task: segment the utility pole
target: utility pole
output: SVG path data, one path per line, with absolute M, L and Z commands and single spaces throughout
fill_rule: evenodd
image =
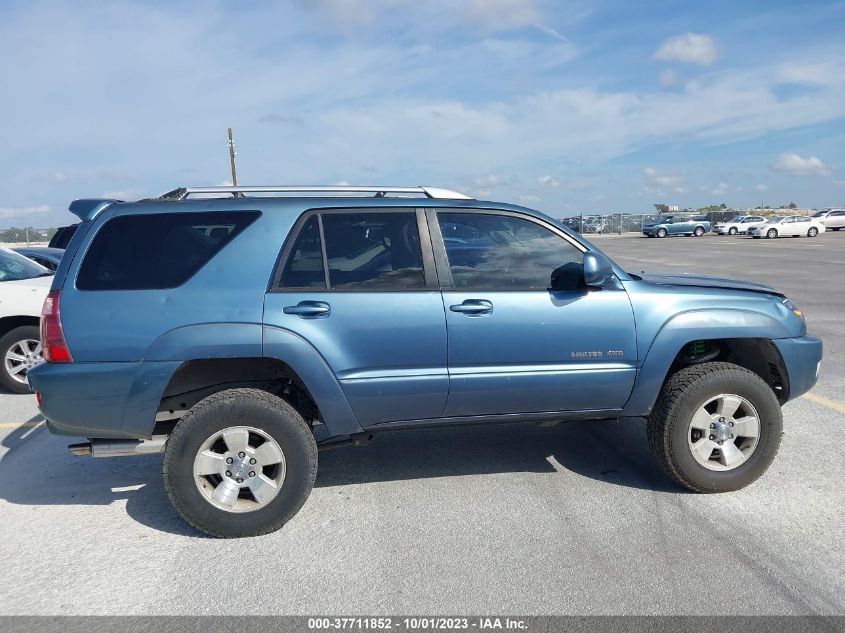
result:
M 236 166 L 236 150 L 235 145 L 233 140 L 233 136 L 232 129 L 228 127 L 228 142 L 230 162 L 231 169 L 232 183 L 233 186 L 238 186 Z

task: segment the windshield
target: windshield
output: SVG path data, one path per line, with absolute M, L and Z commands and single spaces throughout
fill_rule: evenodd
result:
M 767 222 L 767 224 L 773 224 L 781 222 L 784 218 L 783 216 L 774 216 L 776 217 L 771 217 Z
M 51 275 L 52 273 L 44 267 L 23 256 L 4 248 L 0 247 L 0 282 L 5 281 L 13 281 Z
M 812 215 L 814 216 L 811 217 L 823 217 L 829 212 L 825 211 L 819 211 Z

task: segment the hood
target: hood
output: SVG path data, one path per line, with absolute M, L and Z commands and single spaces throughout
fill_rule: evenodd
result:
M 26 279 L 5 281 L 0 283 L 0 287 L 5 286 L 13 286 L 19 288 L 46 289 L 50 290 L 53 280 L 53 276 L 52 274 L 48 276 L 37 277 Z
M 717 288 L 739 290 L 783 296 L 780 292 L 768 286 L 754 282 L 713 277 L 682 274 L 646 274 L 642 275 L 643 280 L 647 282 L 662 285 L 668 285 Z

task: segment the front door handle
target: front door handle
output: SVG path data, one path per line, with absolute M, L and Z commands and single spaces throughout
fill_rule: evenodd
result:
M 298 316 L 301 318 L 318 317 L 325 317 L 329 315 L 331 311 L 330 305 L 326 302 L 320 301 L 300 301 L 297 305 L 283 307 L 283 313 Z
M 469 316 L 473 316 L 491 314 L 493 310 L 493 303 L 487 300 L 468 299 L 459 304 L 451 305 L 449 309 L 453 312 L 466 314 Z

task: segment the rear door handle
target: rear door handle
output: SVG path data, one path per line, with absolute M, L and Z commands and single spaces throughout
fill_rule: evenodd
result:
M 302 301 L 294 306 L 287 306 L 282 309 L 285 314 L 295 315 L 301 318 L 316 317 L 325 317 L 329 315 L 331 311 L 330 305 L 326 302 L 320 301 Z
M 489 314 L 493 312 L 493 304 L 488 300 L 467 299 L 460 304 L 451 305 L 449 309 L 454 312 L 466 314 L 470 316 Z

